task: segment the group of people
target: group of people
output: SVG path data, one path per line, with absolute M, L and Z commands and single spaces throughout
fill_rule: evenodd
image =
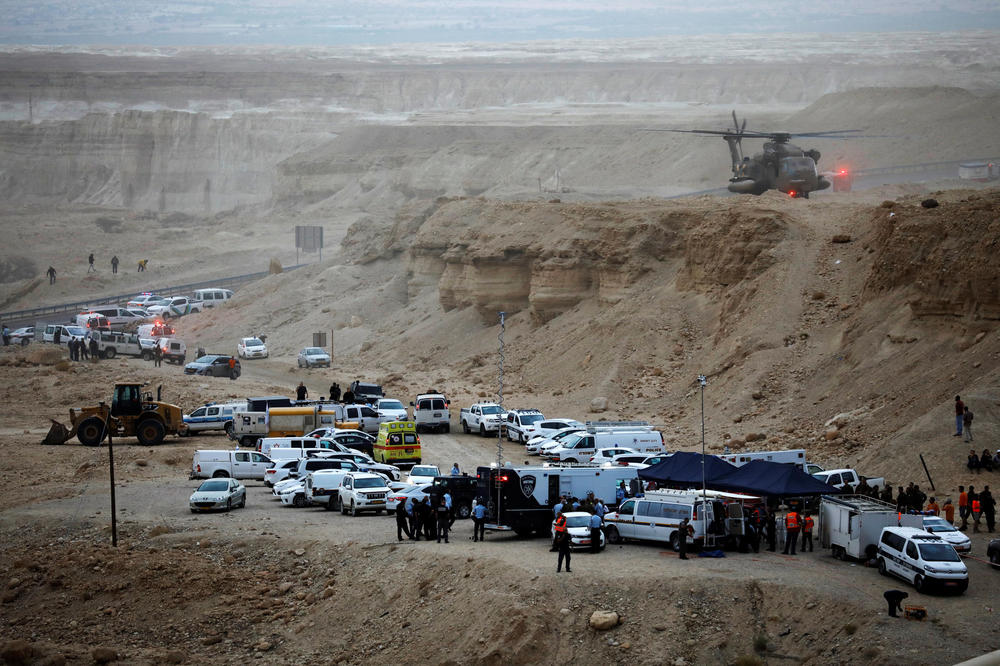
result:
M 964 435 L 964 441 L 969 442 L 973 440 L 972 427 L 974 416 L 973 412 L 969 408 L 961 399 L 959 395 L 955 395 L 955 415 L 956 431 L 953 436 L 960 437 Z
M 92 252 L 87 256 L 88 266 L 87 273 L 96 273 L 95 260 L 95 256 Z M 49 266 L 46 272 L 50 285 L 55 283 L 57 275 L 57 271 L 53 266 Z M 112 274 L 117 274 L 120 261 L 116 254 L 110 260 Z M 137 262 L 137 272 L 144 272 L 148 265 L 150 259 L 142 259 Z
M 78 336 L 71 336 L 67 343 L 71 361 L 77 361 L 93 359 L 96 361 L 100 358 L 98 344 L 95 339 L 90 338 L 89 342 L 82 337 Z
M 971 471 L 977 473 L 983 470 L 990 472 L 996 470 L 1000 470 L 1000 449 L 997 449 L 996 453 L 992 455 L 989 449 L 984 449 L 980 455 L 974 449 L 970 449 L 967 460 L 967 468 Z
M 433 494 L 416 500 L 409 496 L 403 505 L 396 508 L 397 539 L 403 541 L 403 534 L 408 540 L 419 541 L 422 534 L 427 541 L 436 539 L 439 544 L 442 538 L 449 544 L 449 533 L 455 519 L 450 492 L 446 492 L 436 499 Z M 474 510 L 473 514 L 477 534 L 483 524 L 485 514 L 480 511 L 480 517 L 476 519 Z M 479 541 L 478 534 L 474 540 Z

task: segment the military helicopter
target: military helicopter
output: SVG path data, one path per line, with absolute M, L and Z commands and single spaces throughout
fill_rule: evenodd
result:
M 820 158 L 820 152 L 814 149 L 804 150 L 789 141 L 794 137 L 841 139 L 858 137 L 854 133 L 861 130 L 840 130 L 800 133 L 746 131 L 746 118 L 740 125 L 733 110 L 734 130 L 692 130 L 654 129 L 650 130 L 720 136 L 727 142 L 731 154 L 733 175 L 727 188 L 730 192 L 759 195 L 770 189 L 775 189 L 797 198 L 808 198 L 810 192 L 827 189 L 832 185 L 827 177 L 818 173 L 817 164 Z M 749 157 L 743 155 L 741 143 L 743 138 L 766 139 L 761 152 Z

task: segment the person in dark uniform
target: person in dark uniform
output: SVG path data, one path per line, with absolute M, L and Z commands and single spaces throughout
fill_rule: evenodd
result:
M 420 502 L 419 507 L 421 514 L 421 521 L 424 531 L 424 535 L 427 540 L 437 539 L 437 529 L 434 508 L 431 503 L 432 501 L 429 496 Z
M 47 269 L 46 274 L 49 278 L 50 285 L 55 283 L 56 279 L 56 270 L 51 266 Z
M 88 257 L 88 273 L 96 272 L 94 265 L 95 258 L 93 253 L 90 253 Z
M 95 361 L 99 359 L 99 350 L 97 341 L 92 337 L 89 342 L 90 354 Z
M 891 617 L 898 617 L 896 614 L 896 610 L 903 611 L 901 604 L 902 600 L 908 597 L 908 593 L 894 589 L 884 592 L 884 597 L 888 604 L 888 615 Z
M 81 337 L 77 339 L 78 346 L 77 349 L 78 360 L 90 360 L 90 355 L 88 352 L 88 341 Z M 90 335 L 95 335 L 95 333 L 91 333 Z
M 330 388 L 330 400 L 336 402 L 340 401 L 341 395 L 341 390 L 338 383 L 333 383 Z
M 407 539 L 411 539 L 412 537 L 409 527 L 408 520 L 408 516 L 405 509 L 405 504 L 401 504 L 397 506 L 396 515 L 397 537 L 398 541 L 403 541 L 403 534 L 405 533 Z
M 407 500 L 411 503 L 412 518 L 411 533 L 413 540 L 419 541 L 423 528 L 422 500 L 412 500 L 412 498 Z
M 768 551 L 772 552 L 776 552 L 776 519 L 773 511 L 768 510 L 765 520 L 765 525 L 766 537 L 768 544 Z
M 57 326 L 54 331 L 53 338 L 53 343 L 57 345 L 61 344 L 61 326 Z
M 449 543 L 449 530 L 451 519 L 451 512 L 446 503 L 444 497 L 441 497 L 435 510 L 437 522 L 437 542 L 440 543 L 443 535 L 445 543 Z
M 685 560 L 689 559 L 687 556 L 687 541 L 689 536 L 693 536 L 693 527 L 689 524 L 689 520 L 685 517 L 681 522 L 679 528 L 679 559 Z
M 154 367 L 161 367 L 162 363 L 163 354 L 162 349 L 158 343 L 154 349 Z
M 116 254 L 111 260 L 112 273 L 117 275 L 118 271 L 119 260 Z
M 600 516 L 595 513 L 591 516 L 589 525 L 590 527 L 591 553 L 597 553 L 600 551 L 601 533 L 601 528 L 602 520 Z
M 474 525 L 474 536 L 473 541 L 485 541 L 485 527 L 486 505 L 479 503 L 477 503 L 472 512 L 472 516 Z
M 75 361 L 79 360 L 78 357 L 78 350 L 77 343 L 75 337 L 70 337 L 67 346 L 69 352 L 70 360 Z
M 300 401 L 305 400 L 308 394 L 308 390 L 300 380 L 300 384 L 296 388 L 296 399 Z

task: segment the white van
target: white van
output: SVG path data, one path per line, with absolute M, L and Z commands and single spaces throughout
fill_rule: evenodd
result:
M 570 463 L 582 463 L 589 462 L 599 448 L 627 448 L 638 454 L 652 455 L 665 452 L 662 434 L 647 425 L 632 425 L 626 421 L 621 424 L 613 424 L 597 426 L 589 424 L 587 431 L 579 431 L 561 438 L 558 446 L 541 450 L 541 455 L 551 461 Z
M 908 527 L 887 527 L 882 530 L 877 551 L 879 573 L 885 575 L 892 574 L 914 585 L 917 591 L 923 593 L 933 589 L 962 593 L 968 588 L 968 570 L 953 546 L 939 536 L 918 528 Z
M 109 320 L 104 316 L 94 312 L 85 312 L 77 315 L 74 320 L 76 325 L 89 331 L 111 330 L 111 326 Z
M 204 288 L 193 291 L 193 296 L 194 300 L 202 301 L 205 307 L 212 307 L 218 303 L 222 303 L 232 298 L 233 294 L 231 290 L 219 288 Z
M 230 477 L 240 479 L 248 479 L 263 480 L 268 469 L 274 466 L 274 462 L 268 457 L 257 452 L 233 450 L 195 450 L 192 462 L 192 470 L 189 478 L 209 478 Z
M 327 438 L 310 437 L 277 437 L 261 438 L 257 449 L 265 455 L 270 455 L 274 451 L 280 449 L 292 449 L 312 451 L 328 451 L 347 452 L 347 448 L 341 446 Z M 286 454 L 280 456 L 286 459 L 293 456 Z
M 450 402 L 443 394 L 434 392 L 430 393 L 417 395 L 415 401 L 410 403 L 413 408 L 413 414 L 417 432 L 432 430 L 446 433 L 450 432 L 450 414 L 449 410 Z M 377 432 L 378 425 L 375 426 Z M 367 431 L 367 428 L 361 428 Z
M 644 496 L 625 500 L 617 510 L 605 515 L 605 532 L 608 543 L 619 543 L 624 539 L 635 539 L 668 542 L 675 551 L 679 549 L 679 527 L 682 520 L 687 517 L 694 532 L 693 541 L 698 544 L 704 543 L 706 532 L 719 537 L 743 535 L 743 518 L 742 501 L 758 499 L 753 496 L 707 490 L 707 503 L 703 500 L 702 491 L 659 490 L 645 492 Z M 730 516 L 726 515 L 725 503 L 730 503 L 735 507 Z
M 116 330 L 121 330 L 126 327 L 132 325 L 138 325 L 144 319 L 127 309 L 116 306 L 101 306 L 82 313 L 77 316 L 77 323 L 81 326 L 86 326 L 87 318 L 96 316 L 104 318 L 107 325 Z M 99 328 L 105 328 L 106 326 L 100 324 Z
M 75 325 L 47 324 L 44 330 L 42 338 L 43 342 L 47 342 L 51 343 L 55 341 L 55 334 L 58 329 L 60 335 L 59 343 L 66 346 L 70 337 L 84 338 L 88 334 L 85 328 Z

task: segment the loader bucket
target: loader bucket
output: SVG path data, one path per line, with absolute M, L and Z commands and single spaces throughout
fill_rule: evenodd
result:
M 63 424 L 50 418 L 52 424 L 48 433 L 41 443 L 43 445 L 62 445 L 72 438 L 75 434 L 75 428 L 71 429 L 67 429 Z

